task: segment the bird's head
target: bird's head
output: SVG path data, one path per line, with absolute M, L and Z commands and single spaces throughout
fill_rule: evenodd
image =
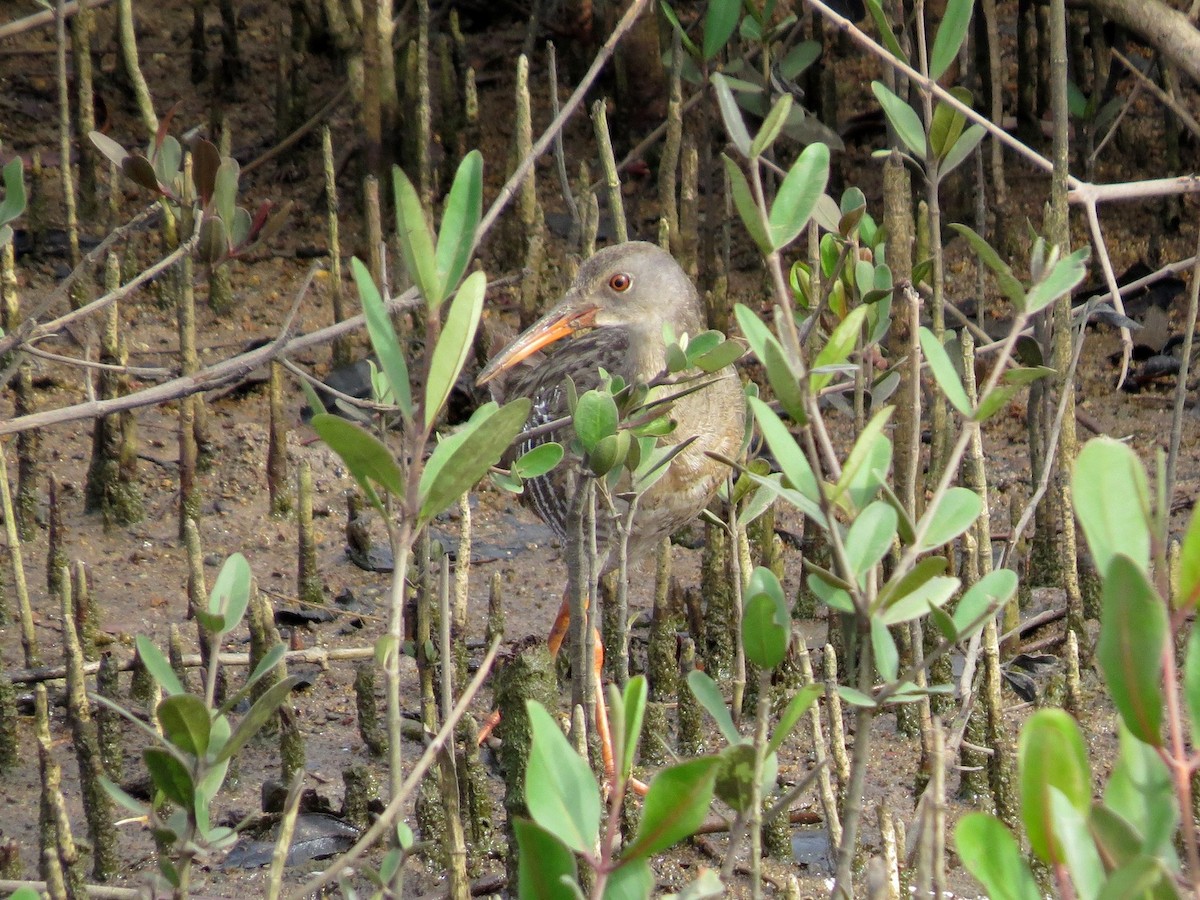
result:
M 566 295 L 547 313 L 490 362 L 477 379 L 477 385 L 483 385 L 537 351 L 581 330 L 593 328 L 621 328 L 627 332 L 632 342 L 648 341 L 662 343 L 663 325 L 670 323 L 677 335 L 686 332 L 694 335 L 703 329 L 698 295 L 690 280 L 672 257 L 654 244 L 646 242 L 628 242 L 603 249 L 584 262 Z

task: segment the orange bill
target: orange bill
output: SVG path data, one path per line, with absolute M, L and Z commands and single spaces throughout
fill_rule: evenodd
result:
M 556 308 L 532 326 L 489 363 L 477 378 L 476 385 L 481 386 L 531 355 L 579 329 L 592 327 L 598 307 L 589 305 L 581 308 Z

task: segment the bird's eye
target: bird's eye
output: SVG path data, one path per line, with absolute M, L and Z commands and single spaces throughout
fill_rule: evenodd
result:
M 619 293 L 627 291 L 632 286 L 632 279 L 630 275 L 625 273 L 616 273 L 610 277 L 608 284 L 611 289 Z

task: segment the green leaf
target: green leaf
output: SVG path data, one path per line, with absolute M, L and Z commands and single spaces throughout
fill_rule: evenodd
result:
M 799 380 L 780 342 L 756 314 L 743 304 L 736 304 L 735 316 L 743 333 L 755 354 L 763 364 L 773 393 L 787 414 L 800 425 L 808 421 L 804 409 L 804 397 Z
M 891 25 L 887 18 L 879 0 L 866 0 L 866 4 L 886 48 L 897 59 L 908 65 L 909 61 L 896 37 Z
M 660 771 L 650 783 L 637 833 L 633 840 L 621 855 L 622 860 L 645 859 L 668 848 L 696 831 L 704 820 L 712 800 L 718 761 L 717 757 L 704 757 L 683 762 Z
M 1186 654 L 1183 670 L 1183 678 L 1184 698 L 1190 720 L 1192 735 L 1200 735 L 1200 628 L 1193 623 L 1188 636 Z
M 406 269 L 430 309 L 436 309 L 445 298 L 447 291 L 439 276 L 433 236 L 417 191 L 407 176 L 399 166 L 393 166 L 393 184 L 399 242 Z
M 183 809 L 192 810 L 195 798 L 195 787 L 191 775 L 185 765 L 168 750 L 161 747 L 148 747 L 143 750 L 143 759 L 156 789 L 161 792 L 172 802 Z
M 572 886 L 577 880 L 578 874 L 575 857 L 569 848 L 550 831 L 529 820 L 522 818 L 513 818 L 513 828 L 518 842 L 518 896 L 524 900 L 576 900 L 576 888 Z
M 125 160 L 130 154 L 124 147 L 108 136 L 98 131 L 90 131 L 89 138 L 93 144 L 111 163 L 120 168 Z
M 649 863 L 644 859 L 636 859 L 619 863 L 616 869 L 611 872 L 605 884 L 602 900 L 643 900 L 653 895 L 655 879 Z
M 716 758 L 718 764 L 713 789 L 716 797 L 737 811 L 744 813 L 753 801 L 755 749 L 752 743 L 746 741 L 726 747 Z M 761 787 L 764 794 L 773 789 L 778 772 L 778 759 L 773 753 L 764 760 Z
M 857 345 L 861 336 L 862 327 L 868 312 L 867 306 L 858 306 L 853 309 L 835 328 L 813 362 L 814 369 L 837 365 L 844 362 Z M 832 380 L 832 374 L 818 374 L 814 372 L 810 378 L 812 390 L 819 391 Z
M 939 607 L 945 604 L 958 589 L 960 582 L 958 578 L 950 576 L 936 576 L 929 579 L 908 594 L 902 595 L 897 594 L 879 614 L 879 620 L 886 625 L 894 625 L 913 620 L 927 613 L 930 605 Z
M 778 751 L 802 716 L 810 709 L 812 705 L 824 692 L 823 686 L 818 683 L 810 683 L 799 689 L 779 716 L 779 721 L 771 735 L 767 745 L 767 753 L 771 754 Z
M 248 604 L 251 590 L 252 575 L 249 563 L 241 553 L 235 553 L 226 559 L 208 596 L 208 613 L 222 617 L 221 633 L 227 633 L 235 629 L 242 619 Z
M 320 437 L 342 459 L 350 473 L 364 490 L 374 495 L 373 482 L 378 484 L 395 497 L 402 499 L 405 493 L 403 475 L 390 449 L 379 439 L 358 424 L 328 413 L 323 413 L 312 417 L 310 424 Z
M 135 798 L 105 776 L 100 776 L 101 787 L 117 805 L 139 816 L 145 816 L 149 810 L 147 804 Z M 35 898 L 40 898 L 41 894 L 34 894 Z
M 472 150 L 464 156 L 458 168 L 446 202 L 435 255 L 437 277 L 443 292 L 448 293 L 457 286 L 469 262 L 474 243 L 475 233 L 482 215 L 482 175 L 483 159 L 479 150 Z
M 1018 580 L 1016 573 L 1008 569 L 996 569 L 984 576 L 968 589 L 955 607 L 953 614 L 953 621 L 960 638 L 968 636 L 968 630 L 974 622 L 976 629 L 982 625 L 976 621 L 990 609 L 995 610 L 1007 602 L 1017 592 Z
M 1025 310 L 1026 315 L 1032 315 L 1068 293 L 1085 279 L 1087 273 L 1086 262 L 1090 254 L 1090 248 L 1084 247 L 1059 260 L 1045 277 L 1032 286 L 1026 295 Z
M 391 385 L 397 404 L 406 420 L 411 420 L 413 407 L 409 377 L 406 361 L 398 342 L 389 316 L 378 289 L 365 265 L 356 257 L 351 259 L 350 265 L 359 293 L 369 336 L 381 367 Z
M 865 588 L 865 574 L 886 555 L 896 536 L 898 518 L 894 509 L 884 501 L 880 500 L 871 503 L 854 519 L 844 539 L 847 561 L 860 587 Z
M 287 698 L 294 687 L 302 680 L 300 676 L 290 675 L 265 690 L 239 722 L 229 739 L 212 761 L 215 765 L 227 761 L 237 754 L 241 749 L 267 722 Z
M 927 556 L 917 562 L 907 574 L 899 577 L 895 575 L 881 588 L 877 596 L 877 606 L 882 609 L 888 605 L 893 597 L 902 597 L 911 593 L 934 577 L 943 574 L 946 570 L 948 563 L 946 557 L 936 556 Z
M 956 370 L 946 350 L 934 333 L 925 326 L 920 327 L 920 343 L 922 351 L 939 386 L 952 406 L 964 416 L 970 417 L 973 411 L 968 397 Z
M 1097 900 L 1124 900 L 1135 897 L 1164 898 L 1178 898 L 1180 895 L 1172 877 L 1159 860 L 1146 856 L 1136 858 L 1127 864 L 1110 872 L 1097 896 Z
M 625 764 L 619 774 L 623 782 L 630 777 L 637 753 L 645 713 L 647 694 L 647 683 L 644 676 L 638 675 L 631 678 L 627 684 L 623 693 L 625 742 L 623 757 Z
M 1052 864 L 1063 860 L 1062 850 L 1054 833 L 1049 788 L 1057 788 L 1077 810 L 1086 810 L 1091 800 L 1091 781 L 1086 748 L 1078 727 L 1069 714 L 1059 709 L 1040 709 L 1031 716 L 1022 730 L 1018 742 L 1018 762 L 1022 817 L 1030 847 L 1043 861 Z
M 135 641 L 138 657 L 149 673 L 166 694 L 171 695 L 184 694 L 186 691 L 167 659 L 156 646 L 146 637 L 142 635 L 137 635 Z
M 786 121 L 793 102 L 791 95 L 786 93 L 780 95 L 775 101 L 770 112 L 752 142 L 749 156 L 754 159 L 762 155 L 776 140 Z
M 710 715 L 728 743 L 737 744 L 741 739 L 720 690 L 710 676 L 698 669 L 693 669 L 687 676 L 688 685 L 693 694 Z
M 700 57 L 700 50 L 692 40 L 680 22 L 677 15 L 672 7 L 664 0 L 660 0 L 660 8 L 674 30 L 680 37 L 682 46 L 687 53 L 696 58 Z
M 712 373 L 720 371 L 740 359 L 745 353 L 745 347 L 736 340 L 725 340 L 710 351 L 692 358 L 690 363 L 704 373 Z
M 481 272 L 473 272 L 463 283 L 451 302 L 448 313 L 431 358 L 425 401 L 425 427 L 431 428 L 458 378 L 473 344 L 482 311 L 486 288 L 486 276 Z
M 966 160 L 979 144 L 987 132 L 983 125 L 973 124 L 966 129 L 945 154 L 939 170 L 939 175 L 944 178 Z
M 537 446 L 518 457 L 512 464 L 512 473 L 522 479 L 529 479 L 542 476 L 557 466 L 564 456 L 564 447 L 558 442 L 548 442 Z
M 736 100 L 733 95 L 730 85 L 726 77 L 719 73 L 715 73 L 709 78 L 716 92 L 720 112 L 727 131 L 732 142 L 741 154 L 748 157 L 750 153 L 751 139 Z
M 1055 835 L 1058 839 L 1066 865 L 1080 900 L 1095 900 L 1105 880 L 1105 869 L 1087 827 L 1087 806 L 1082 810 L 1078 808 L 1056 787 L 1050 786 L 1047 790 L 1049 796 L 1051 819 Z
M 460 496 L 474 486 L 500 458 L 523 428 L 529 416 L 530 400 L 521 397 L 499 408 L 493 402 L 481 406 L 463 428 L 439 443 L 427 462 L 420 481 L 421 507 L 419 517 L 425 523 L 458 500 Z
M 771 243 L 758 206 L 755 201 L 748 181 L 740 166 L 726 154 L 722 154 L 735 206 L 742 221 L 752 239 L 763 254 L 768 254 L 772 251 Z
M 940 100 L 934 108 L 932 121 L 929 132 L 929 145 L 934 155 L 940 162 L 962 133 L 966 120 L 964 114 L 946 102 Z M 973 96 L 965 87 L 951 88 L 951 95 L 969 107 Z
M 1135 453 L 1128 446 L 1110 438 L 1094 438 L 1087 443 L 1076 460 L 1072 477 L 1072 491 L 1076 514 L 1082 527 L 1098 573 L 1104 578 L 1113 557 L 1119 553 L 1129 558 L 1143 571 L 1148 570 L 1150 555 L 1150 501 L 1145 471 Z
M 573 424 L 576 436 L 585 452 L 591 452 L 603 438 L 615 435 L 620 417 L 616 402 L 609 392 L 591 389 L 580 396 L 573 417 Z
M 899 655 L 897 647 L 889 629 L 879 618 L 872 618 L 870 622 L 870 632 L 875 664 L 880 677 L 886 683 L 894 682 L 898 678 L 899 670 Z
M 857 707 L 868 708 L 874 708 L 878 706 L 874 699 L 868 694 L 848 686 L 839 684 L 837 687 L 838 694 L 844 702 Z
M 1002 292 L 1019 308 L 1025 308 L 1025 292 L 1020 282 L 1012 272 L 1011 268 L 1001 260 L 998 254 L 986 240 L 966 225 L 952 222 L 948 227 L 964 237 L 980 260 L 992 271 Z
M 1112 817 L 1119 817 L 1125 828 L 1136 834 L 1136 840 L 1125 844 L 1126 853 L 1143 853 L 1164 859 L 1175 871 L 1178 867 L 1174 841 L 1180 813 L 1176 795 L 1176 788 L 1170 772 L 1155 748 L 1137 739 L 1122 725 L 1118 729 L 1120 751 L 1104 791 L 1104 803 Z M 1099 812 L 1093 803 L 1093 819 Z
M 886 116 L 899 138 L 917 159 L 924 160 L 926 152 L 926 141 L 924 129 L 916 112 L 881 82 L 872 81 L 872 89 Z
M 936 81 L 944 74 L 956 58 L 965 38 L 971 17 L 974 0 L 949 0 L 941 23 L 937 31 L 930 54 L 930 64 L 929 77 Z
M 1102 581 L 1102 615 L 1097 657 L 1113 700 L 1126 726 L 1134 736 L 1153 746 L 1161 746 L 1162 710 L 1164 699 L 1161 684 L 1164 652 L 1167 647 L 1169 624 L 1165 606 L 1143 569 L 1122 553 L 1111 558 Z
M 236 202 L 240 167 L 236 160 L 230 156 L 221 161 L 215 176 L 213 202 L 218 215 L 228 230 L 232 229 L 236 215 Z M 165 171 L 160 166 L 156 157 L 155 168 L 160 183 L 169 184 L 170 180 Z
M 219 712 L 222 716 L 226 715 L 236 707 L 249 693 L 252 687 L 272 670 L 286 655 L 287 649 L 283 643 L 275 643 L 263 656 L 243 685 L 233 694 L 227 697 L 225 701 L 220 707 Z
M 17 156 L 4 166 L 1 172 L 5 189 L 4 199 L 0 204 L 0 224 L 7 224 L 13 221 L 23 213 L 26 207 L 27 201 L 23 177 L 23 162 L 21 157 Z
M 948 543 L 968 529 L 976 521 L 982 510 L 982 499 L 973 491 L 964 487 L 953 487 L 948 489 L 937 504 L 927 509 L 917 527 L 919 534 L 924 526 L 924 536 L 918 549 L 922 552 L 936 548 Z
M 822 143 L 813 143 L 806 147 L 789 169 L 780 185 L 768 215 L 769 237 L 772 250 L 780 250 L 792 242 L 807 225 L 818 199 L 824 193 L 829 175 L 829 147 Z
M 861 509 L 872 500 L 880 485 L 886 478 L 891 452 L 891 443 L 882 432 L 894 410 L 891 406 L 882 408 L 867 422 L 847 457 L 836 485 L 829 499 L 836 503 L 844 492 L 848 492 L 856 508 Z
M 818 483 L 805 455 L 782 421 L 766 403 L 756 398 L 748 398 L 748 402 L 762 433 L 784 476 L 794 488 L 815 505 L 819 502 L 820 495 Z
M 203 700 L 195 695 L 185 693 L 171 695 L 160 702 L 157 709 L 157 717 L 165 738 L 185 753 L 201 758 L 205 756 L 208 750 L 211 722 L 210 713 Z
M 776 615 L 776 604 L 770 596 L 760 593 L 749 597 L 745 605 L 742 624 L 742 636 L 746 658 L 761 668 L 773 669 L 784 659 L 790 639 L 790 632 L 786 624 L 781 624 Z
M 959 857 L 965 867 L 983 885 L 991 900 L 1040 900 L 1041 895 L 1021 848 L 1011 833 L 1000 820 L 989 814 L 974 812 L 963 816 L 955 829 L 954 838 Z
M 707 61 L 712 60 L 724 47 L 733 33 L 740 17 L 742 5 L 741 0 L 709 0 L 704 20 L 702 50 L 703 59 Z
M 531 816 L 540 826 L 555 835 L 576 853 L 591 853 L 598 838 L 601 803 L 598 788 L 588 764 L 571 746 L 549 713 L 538 703 L 528 700 L 526 704 L 533 736 L 526 779 L 526 802 Z

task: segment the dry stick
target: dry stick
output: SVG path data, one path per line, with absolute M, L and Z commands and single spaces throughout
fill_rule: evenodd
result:
M 0 354 L 4 354 L 25 343 L 39 340 L 67 329 L 76 322 L 104 309 L 110 304 L 126 297 L 139 287 L 173 266 L 194 248 L 199 239 L 196 234 L 165 257 L 118 288 L 81 307 L 41 325 L 37 324 L 36 317 L 57 300 L 69 293 L 69 286 L 85 264 L 94 261 L 95 250 L 84 260 L 47 300 L 23 320 L 21 326 L 11 334 L 0 339 Z M 128 224 L 127 228 L 145 221 L 154 210 L 146 210 L 140 218 Z M 7 372 L 0 376 L 0 383 L 7 382 Z M 107 239 L 104 243 L 106 251 L 112 244 Z
M 1200 125 L 1190 112 L 1130 62 L 1131 61 L 1115 48 L 1109 48 L 1113 58 L 1120 62 L 1135 78 L 1139 86 L 1145 87 L 1165 106 L 1169 109 L 1194 136 L 1200 137 Z
M 84 270 L 106 256 L 113 244 L 135 229 L 145 225 L 161 211 L 159 205 L 155 203 L 148 206 L 127 223 L 112 230 L 42 301 L 38 306 L 23 319 L 20 327 L 4 337 L 0 337 L 0 356 L 25 342 L 56 333 L 74 322 L 120 298 L 124 294 L 113 297 L 108 294 L 43 326 L 37 326 L 37 318 L 58 301 L 69 296 L 72 287 Z M 126 293 L 153 277 L 175 262 L 185 250 L 181 247 L 150 269 L 141 273 L 120 289 Z M 0 374 L 0 384 L 6 383 L 11 373 L 7 370 Z M 189 242 L 187 250 L 194 246 L 194 242 Z
M 328 668 L 329 663 L 372 659 L 376 649 L 367 647 L 328 649 L 317 647 L 287 652 L 283 658 L 288 663 L 314 664 L 322 668 Z M 65 679 L 67 675 L 66 665 L 24 668 L 7 673 L 14 684 L 34 684 Z M 243 667 L 251 665 L 250 653 L 226 653 L 218 654 L 217 660 L 221 667 L 234 666 Z M 200 654 L 188 654 L 181 657 L 180 663 L 186 668 L 207 667 L 207 660 Z M 135 656 L 130 656 L 112 667 L 118 672 L 133 671 L 140 667 Z M 89 662 L 84 664 L 81 670 L 84 676 L 97 674 L 100 667 L 100 662 Z
M 339 874 L 351 865 L 388 832 L 414 788 L 418 785 L 444 745 L 452 739 L 456 725 L 469 706 L 489 673 L 499 646 L 499 636 L 492 642 L 477 672 L 439 731 L 426 747 L 412 771 L 372 826 L 351 849 L 336 859 L 330 867 L 288 896 L 298 899 L 314 893 L 334 881 Z
M 65 18 L 69 18 L 79 13 L 80 3 L 76 0 L 71 0 L 61 5 L 59 10 L 47 10 L 29 15 L 4 25 L 0 27 L 0 40 L 21 34 L 27 31 L 42 27 L 55 21 L 56 15 L 61 15 Z M 94 10 L 109 4 L 113 0 L 89 0 L 88 5 L 89 9 Z
M 92 400 L 62 408 L 0 421 L 0 434 L 17 433 L 50 425 L 92 418 L 116 412 L 158 404 L 194 393 L 211 390 L 242 378 L 256 368 L 285 353 L 296 352 L 322 343 L 362 325 L 364 320 L 361 315 L 289 341 L 290 326 L 300 303 L 319 267 L 314 264 L 305 279 L 286 318 L 280 334 L 272 343 L 200 370 L 189 376 L 183 376 L 139 392 L 107 400 Z M 393 301 L 388 305 L 391 310 L 405 308 L 414 301 L 417 294 L 413 291 L 405 294 L 401 301 Z

